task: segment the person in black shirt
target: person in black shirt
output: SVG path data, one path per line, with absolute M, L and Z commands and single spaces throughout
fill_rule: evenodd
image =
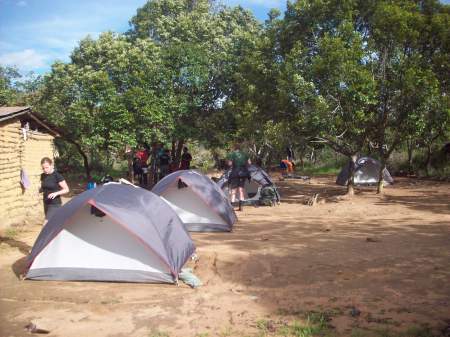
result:
M 41 161 L 41 165 L 43 172 L 41 175 L 41 192 L 43 192 L 43 198 L 45 217 L 45 225 L 55 212 L 62 204 L 60 196 L 65 194 L 69 192 L 69 188 L 63 176 L 54 169 L 53 161 L 49 157 L 44 157 Z
M 183 170 L 189 170 L 190 168 L 190 162 L 192 161 L 192 157 L 190 153 L 188 152 L 188 148 L 186 147 L 183 148 L 183 153 L 181 157 L 181 164 L 180 169 Z
M 159 180 L 160 180 L 169 173 L 169 167 L 171 163 L 171 159 L 170 152 L 168 149 L 165 149 L 163 153 L 159 156 L 159 167 L 160 173 Z

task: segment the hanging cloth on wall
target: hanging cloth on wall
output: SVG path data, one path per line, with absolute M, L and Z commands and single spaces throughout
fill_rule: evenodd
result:
M 27 189 L 31 187 L 31 183 L 28 176 L 23 168 L 22 170 L 21 168 L 21 183 L 24 189 Z

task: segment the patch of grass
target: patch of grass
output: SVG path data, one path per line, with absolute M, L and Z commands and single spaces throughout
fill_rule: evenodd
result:
M 396 337 L 396 335 L 388 328 L 377 328 L 379 329 L 375 329 L 376 335 L 380 337 Z
M 331 319 L 331 317 L 330 313 L 326 312 L 316 312 L 312 311 L 307 313 L 306 318 L 307 322 L 316 326 L 317 328 L 322 329 L 326 329 L 330 328 L 328 323 Z
M 308 324 L 305 325 L 298 322 L 294 322 L 290 327 L 290 333 L 292 336 L 299 337 L 311 337 L 315 335 L 315 334 L 319 332 L 315 327 Z
M 118 304 L 122 302 L 118 299 L 110 299 L 108 300 L 102 300 L 100 303 L 104 305 L 113 304 Z
M 371 337 L 373 334 L 370 332 L 369 331 L 358 328 L 354 328 L 356 329 L 352 329 L 352 331 L 350 337 Z
M 291 335 L 291 327 L 287 325 L 280 327 L 277 331 L 277 335 L 285 337 L 287 337 Z
M 307 311 L 292 309 L 278 309 L 278 314 L 285 315 L 302 316 L 303 324 L 296 320 L 289 324 L 285 324 L 277 328 L 275 336 L 298 337 L 328 336 L 333 335 L 332 328 L 333 328 L 330 324 L 331 318 L 343 311 L 336 310 L 324 311 L 325 312 L 317 311 Z M 261 320 L 257 322 L 257 326 L 260 330 L 262 332 L 266 334 L 271 331 L 269 324 L 271 321 Z
M 297 166 L 296 170 L 298 174 L 305 175 L 313 176 L 318 175 L 337 175 L 341 171 L 341 167 L 340 167 L 333 163 L 334 164 L 327 164 L 319 166 L 311 166 L 307 165 L 302 169 L 301 167 Z
M 266 336 L 269 330 L 268 328 L 269 324 L 269 321 L 263 319 L 256 321 L 256 327 L 258 328 L 259 332 L 259 336 L 263 337 Z
M 277 335 L 281 336 L 306 337 L 325 336 L 330 334 L 330 328 L 329 330 L 328 320 L 325 319 L 324 316 L 318 315 L 311 315 L 307 317 L 306 322 L 302 323 L 295 321 L 288 325 L 280 327 L 277 331 Z
M 167 332 L 163 332 L 158 330 L 153 330 L 149 333 L 149 337 L 170 337 L 168 333 Z
M 353 329 L 351 333 L 351 337 L 437 337 L 428 326 L 413 326 L 402 332 L 393 331 L 386 327 L 370 330 L 364 330 L 360 328 Z
M 426 326 L 414 326 L 409 328 L 399 336 L 403 337 L 433 337 L 435 336 L 432 331 L 430 327 Z
M 207 332 L 203 333 L 199 333 L 195 335 L 197 336 L 194 337 L 208 337 L 209 335 L 209 333 Z
M 227 327 L 220 332 L 219 335 L 221 337 L 225 337 L 234 336 L 234 331 L 233 333 L 232 327 L 229 326 Z
M 15 227 L 8 227 L 4 232 L 3 236 L 8 239 L 16 239 L 19 234 L 19 230 Z
M 297 316 L 304 315 L 305 311 L 300 309 L 278 308 L 277 313 L 278 315 L 287 316 Z

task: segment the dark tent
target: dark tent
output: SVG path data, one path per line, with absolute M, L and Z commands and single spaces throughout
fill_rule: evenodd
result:
M 255 201 L 259 200 L 261 188 L 271 186 L 275 188 L 277 202 L 281 201 L 280 200 L 280 196 L 271 178 L 262 168 L 255 165 L 251 165 L 247 168 L 249 169 L 251 179 L 246 181 L 244 189 L 246 194 L 245 199 L 247 201 Z M 228 197 L 228 183 L 231 170 L 232 169 L 228 169 L 222 176 L 217 182 L 217 183 Z
M 190 231 L 231 231 L 234 223 L 238 220 L 235 213 L 227 198 L 221 189 L 210 179 L 206 176 L 194 170 L 181 170 L 173 173 L 165 177 L 153 187 L 152 192 L 158 195 L 168 203 L 178 215 L 186 227 Z
M 139 282 L 163 282 L 172 283 L 176 282 L 181 268 L 195 251 L 195 246 L 179 218 L 167 204 L 154 194 L 144 189 L 133 186 L 116 183 L 110 183 L 88 190 L 73 198 L 59 209 L 44 227 L 38 237 L 29 256 L 29 268 L 26 278 L 41 280 L 65 280 Z
M 354 177 L 354 183 L 357 185 L 373 185 L 378 183 L 379 176 L 379 172 L 381 165 L 379 161 L 369 157 L 360 157 L 356 162 Z M 337 178 L 336 183 L 343 186 L 347 185 L 349 177 L 350 172 L 350 168 L 351 162 L 343 167 Z M 383 181 L 384 185 L 391 184 L 395 182 L 386 168 L 383 171 Z

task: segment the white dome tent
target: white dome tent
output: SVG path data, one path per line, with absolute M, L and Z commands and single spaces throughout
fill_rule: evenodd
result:
M 204 175 L 194 170 L 181 170 L 168 175 L 161 180 L 153 187 L 152 192 L 158 195 L 169 204 L 172 209 L 177 213 L 183 223 L 189 231 L 205 232 L 218 231 L 230 232 L 237 219 L 236 215 L 227 198 L 218 186 L 210 179 Z
M 354 175 L 354 181 L 355 185 L 374 185 L 378 183 L 379 177 L 379 172 L 381 165 L 379 161 L 369 157 L 361 157 L 356 161 L 356 165 Z M 350 167 L 351 163 L 349 163 L 343 167 L 339 174 L 337 178 L 336 183 L 343 186 L 347 185 L 350 173 Z M 383 184 L 386 185 L 393 184 L 394 181 L 387 169 L 385 168 L 383 171 Z
M 29 268 L 25 279 L 44 280 L 67 280 L 166 283 L 176 283 L 182 267 L 195 251 L 195 246 L 179 218 L 168 205 L 157 196 L 144 189 L 117 183 L 109 183 L 96 188 L 86 191 L 75 197 L 59 209 L 43 228 L 37 239 L 29 256 Z

